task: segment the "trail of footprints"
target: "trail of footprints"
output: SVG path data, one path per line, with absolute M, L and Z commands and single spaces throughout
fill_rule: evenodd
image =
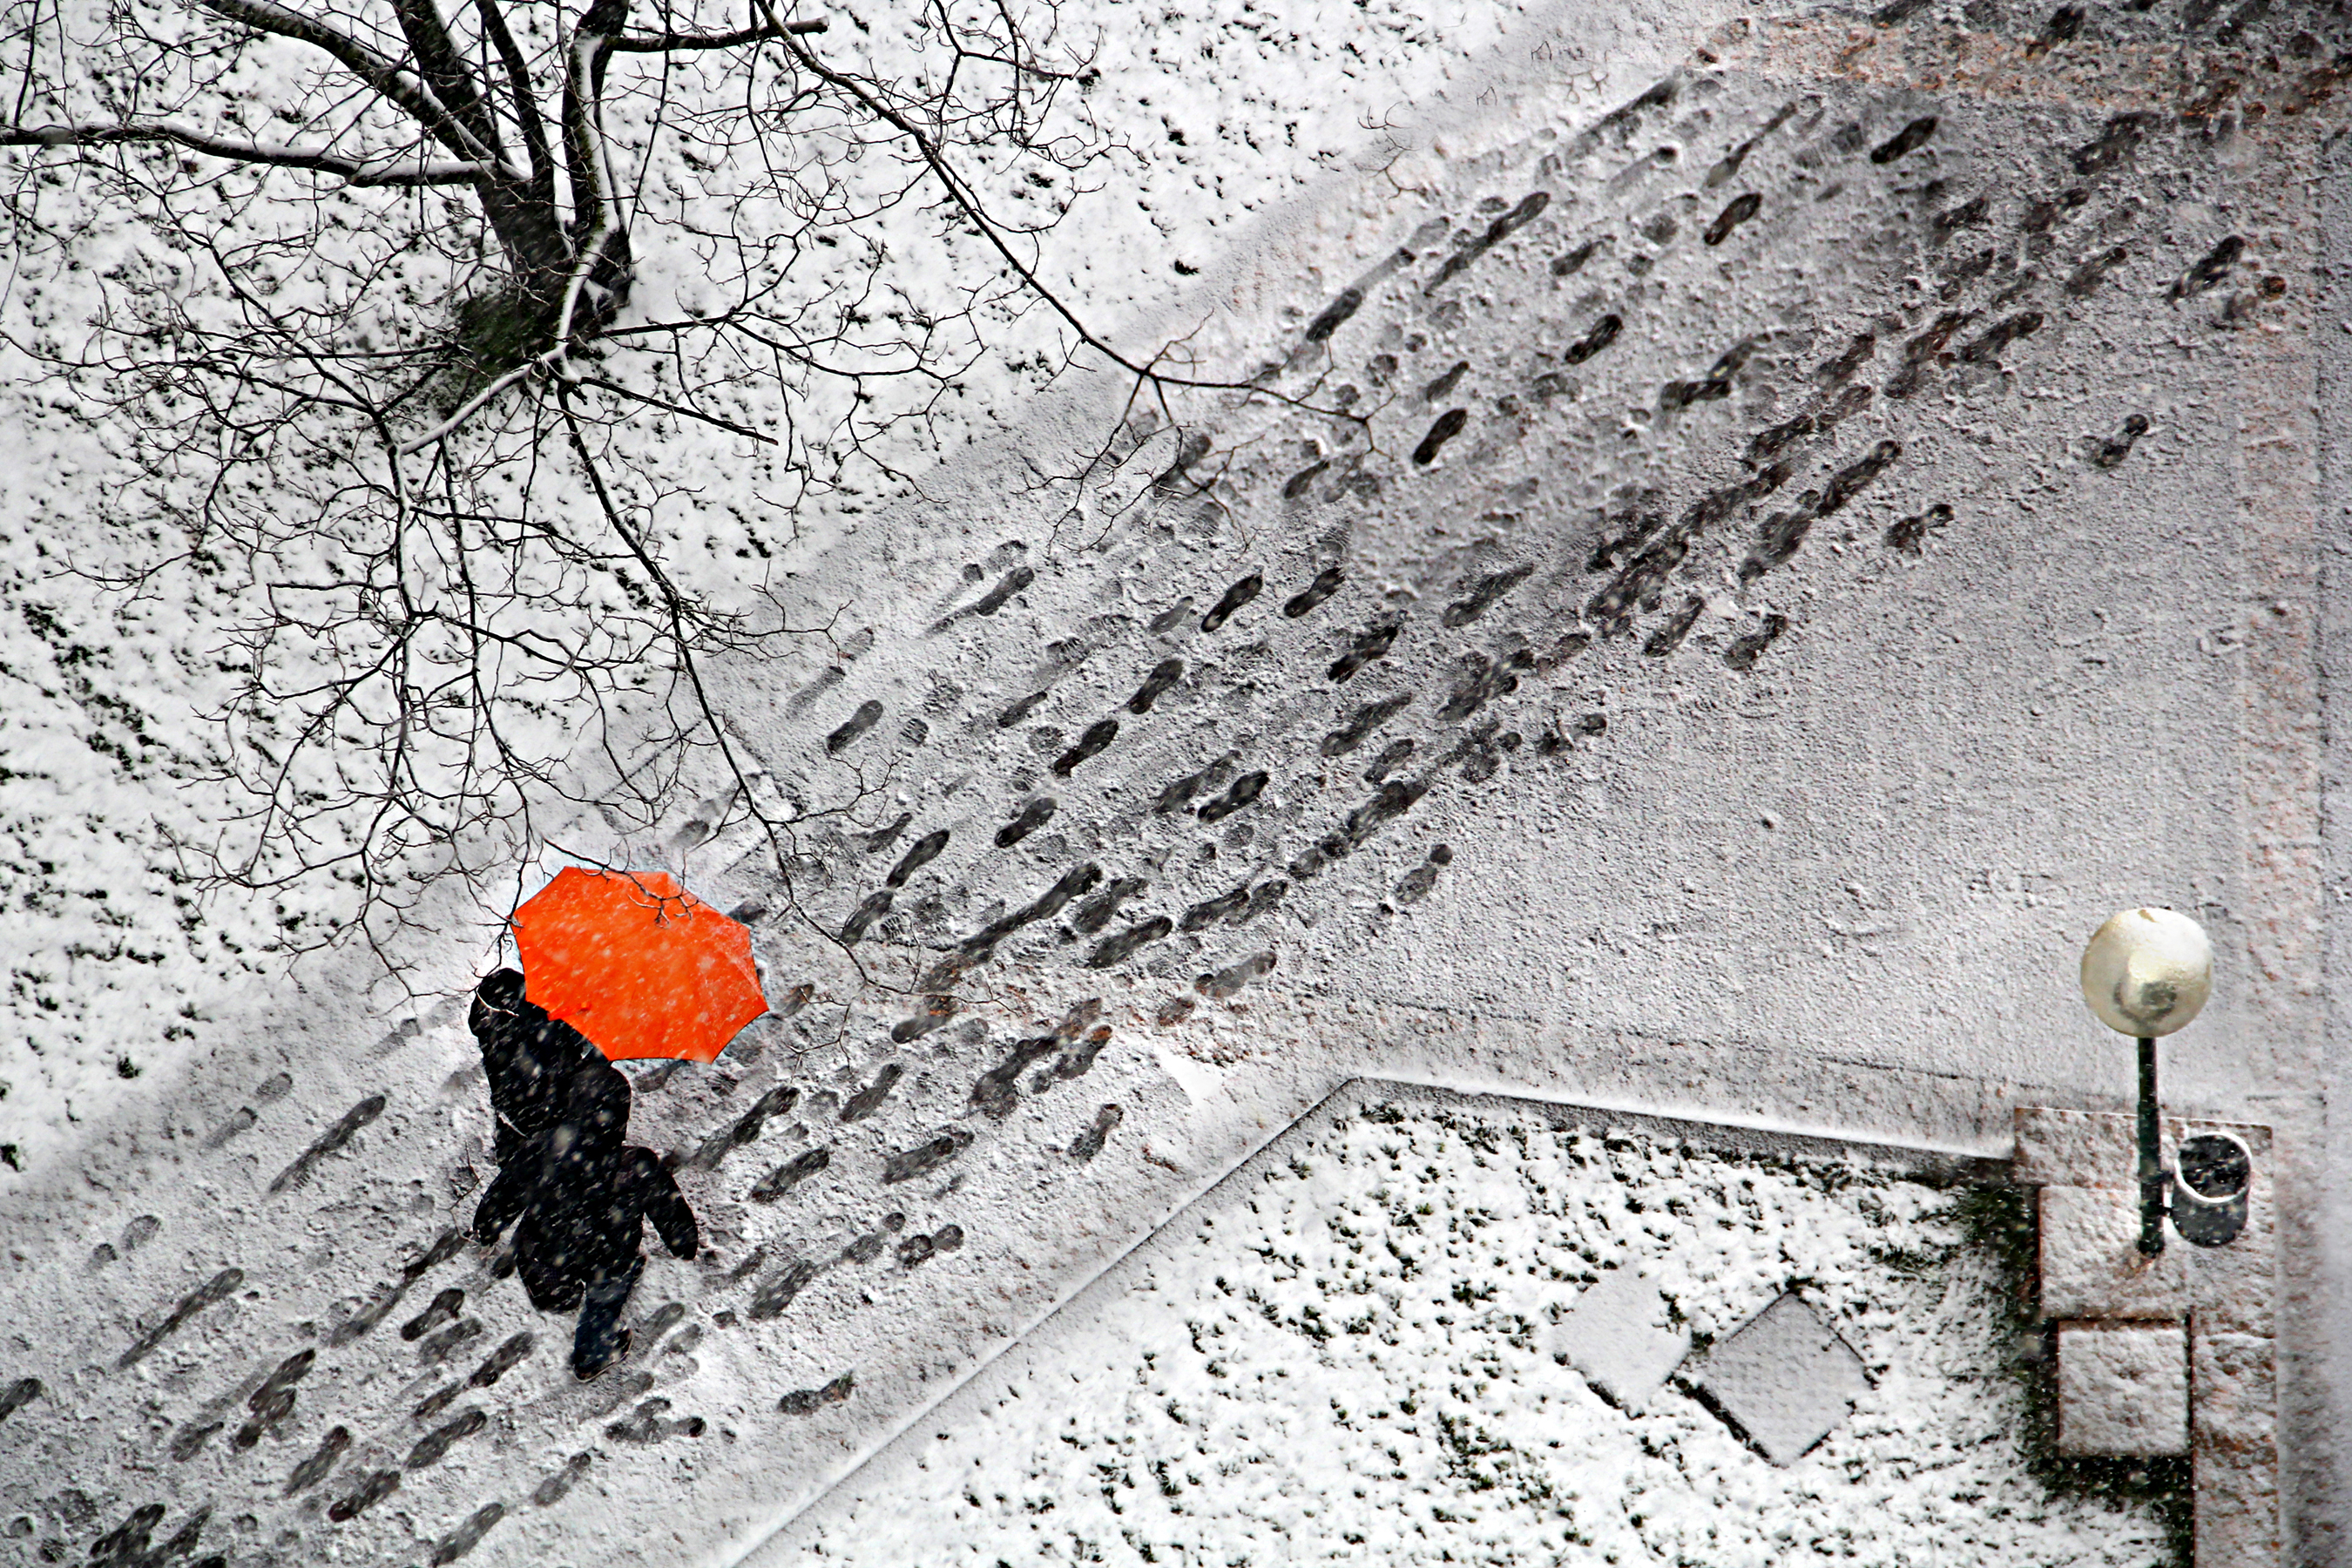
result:
M 1419 709 L 1441 733 L 1390 741 L 1365 778 L 1376 790 L 1286 855 L 1274 851 L 1262 833 L 1250 852 L 1256 878 L 1149 913 L 1138 911 L 1086 948 L 1084 963 L 1105 968 L 1129 964 L 1171 933 L 1255 921 L 1411 809 L 1453 770 L 1465 782 L 1482 782 L 1528 739 L 1498 720 L 1473 725 L 1481 711 L 1507 706 L 1529 670 L 1552 671 L 1601 640 L 1627 638 L 1651 658 L 1678 653 L 1710 604 L 1699 553 L 1713 535 L 1736 560 L 1736 584 L 1748 590 L 1796 558 L 1812 531 L 1858 505 L 1904 458 L 1902 415 L 1956 380 L 2032 370 L 2018 355 L 2039 334 L 2066 331 L 2056 295 L 2084 300 L 2131 254 L 2147 222 L 2109 245 L 2116 226 L 2077 220 L 2100 215 L 2097 179 L 2126 168 L 2148 141 L 2148 115 L 2118 115 L 2060 157 L 2052 191 L 1997 205 L 1991 192 L 1955 193 L 1941 177 L 1905 184 L 1904 160 L 1937 143 L 1938 117 L 1913 114 L 1876 139 L 1863 132 L 1864 106 L 1847 122 L 1823 106 L 1804 117 L 1790 103 L 1723 156 L 1707 177 L 1710 185 L 1761 172 L 1759 149 L 1787 126 L 1789 164 L 1825 169 L 1837 159 L 1883 171 L 1883 194 L 1914 226 L 1878 276 L 1892 294 L 1897 275 L 1921 259 L 2006 222 L 2011 239 L 1936 269 L 1938 304 L 1907 326 L 1895 302 L 1850 312 L 1851 326 L 1811 332 L 1838 345 L 1778 397 L 1777 419 L 1732 444 L 1746 472 L 1692 496 L 1675 511 L 1660 489 L 1631 484 L 1596 508 L 1599 538 L 1581 565 L 1601 579 L 1580 604 L 1584 623 L 1558 637 L 1546 656 L 1524 634 L 1506 635 L 1502 646 L 1460 650 L 1449 679 L 1429 668 L 1445 655 L 1424 652 L 1404 679 L 1427 682 L 1338 710 L 1316 749 L 1321 758 L 1342 756 Z M 1184 828 L 1215 826 L 1265 798 L 1280 771 L 1298 765 L 1300 731 L 1316 721 L 1303 705 L 1261 685 L 1245 693 L 1260 705 L 1256 756 L 1230 751 L 1159 784 L 1141 820 L 1112 800 L 1125 780 L 1105 777 L 1093 839 L 1106 845 L 1129 826 L 1150 829 L 1150 817 L 1171 817 Z M 1073 893 L 1107 882 L 1118 894 L 1059 933 L 1062 941 L 1095 935 L 1107 910 L 1148 890 L 1166 858 L 1159 854 L 1125 877 L 1094 861 L 1065 873 L 1055 890 L 965 944 L 966 971 L 1020 927 L 1051 920 Z M 1553 204 L 1548 191 L 1486 203 L 1500 214 L 1483 228 L 1467 230 L 1417 291 L 1405 267 L 1391 268 L 1390 286 L 1405 313 L 1444 290 Z M 1340 689 L 1395 658 L 1401 641 L 1439 644 L 1408 610 L 1375 603 L 1353 629 L 1344 629 L 1322 678 Z M 1278 483 L 1283 501 L 1342 509 L 1364 500 L 1365 480 L 1393 487 L 1360 451 L 1341 458 L 1323 452 Z M 1562 574 L 1559 559 L 1514 563 L 1464 578 L 1437 620 L 1444 632 L 1471 627 L 1541 571 L 1548 587 Z M 1659 416 L 1729 396 L 1744 366 L 1776 335 L 1767 331 L 1732 342 L 1696 379 L 1664 381 L 1655 399 Z M 1055 781 L 1072 781 L 1122 740 L 1119 718 L 1094 718 L 1066 747 L 1060 728 L 1041 730 Z M 1309 560 L 1280 607 L 1286 620 L 1300 622 L 1346 596 L 1349 566 Z M 1954 506 L 1939 500 L 1882 524 L 1885 549 L 1918 557 L 1955 521 Z M 1791 616 L 1768 604 L 1718 653 L 1732 670 L 1750 671 L 1791 628 Z M 1198 637 L 1242 631 L 1244 613 L 1266 591 L 1265 569 L 1233 578 L 1197 623 Z M 1299 348 L 1331 345 L 1350 321 L 1361 321 L 1382 279 L 1348 288 L 1309 323 Z M 1078 807 L 1066 795 L 1034 794 L 1021 799 L 993 841 L 1008 850 Z M 2226 236 L 2167 291 L 2176 302 L 2226 285 L 2240 260 L 2242 240 Z M 1636 302 L 1630 298 L 1599 311 L 1591 328 L 1555 356 L 1560 365 L 1580 365 L 1617 345 Z M 1187 677 L 1188 658 L 1171 652 L 1149 666 L 1125 709 L 1145 716 Z M 1406 465 L 1425 468 L 1474 423 L 1467 403 L 1438 413 L 1412 448 Z M 1706 247 L 1726 246 L 1768 206 L 1764 194 L 1753 190 L 1732 197 L 1698 237 Z M 1645 227 L 1619 218 L 1542 263 L 1552 277 L 1573 277 L 1623 230 Z M 1564 724 L 1544 718 L 1538 755 L 1551 755 L 1606 729 L 1603 716 L 1589 713 Z M 999 712 L 998 728 L 1015 729 L 1052 716 L 1053 686 L 1032 691 Z M 1554 370 L 1529 379 L 1527 397 L 1506 393 L 1493 405 L 1506 418 L 1566 392 Z M 2136 413 L 2115 437 L 2095 441 L 2086 460 L 2103 468 L 2121 461 L 2149 422 Z M 973 608 L 993 614 L 1038 578 L 1028 565 L 1013 568 Z M 1841 428 L 1876 406 L 1881 431 L 1864 451 L 1838 459 Z M 1190 629 L 1182 617 L 1210 591 L 1205 584 L 1150 621 L 1152 634 L 1171 640 Z M 1455 394 L 1473 364 L 1458 358 L 1420 391 L 1417 401 L 1433 404 Z M 839 929 L 845 942 L 863 938 L 874 925 L 877 896 L 868 894 Z M 1404 377 L 1395 354 L 1381 353 L 1364 363 L 1362 379 L 1378 384 Z M 1214 652 L 1193 651 L 1189 663 L 1205 695 L 1220 662 Z M 1190 474 L 1213 455 L 1196 434 L 1188 439 L 1176 470 Z M 1671 110 L 1681 84 L 1666 83 L 1635 108 Z M 1270 624 L 1260 635 L 1259 664 L 1291 664 L 1268 647 L 1282 627 Z M 2069 241 L 2097 247 L 2081 262 L 2066 266 L 2059 247 Z M 935 857 L 960 829 L 941 826 L 926 842 Z M 2060 258 L 2063 286 L 2035 265 Z M 1620 144 L 1632 142 L 1632 115 L 1617 118 Z M 1303 651 L 1326 639 L 1297 634 L 1287 641 Z M 930 978 L 948 986 L 961 975 L 953 964 Z M 1221 508 L 1242 504 L 1211 485 Z M 1085 689 L 1074 668 L 1063 673 L 1068 688 Z M 1434 334 L 1414 332 L 1406 342 L 1418 347 Z M 894 889 L 905 880 L 905 863 L 888 879 Z M 1351 404 L 1352 386 L 1332 401 Z M 1423 319 L 1441 320 L 1443 302 Z
M 1534 159 L 1542 186 L 1484 198 L 1467 224 L 1437 220 L 1318 310 L 1266 379 L 1343 416 L 1232 415 L 1230 461 L 1209 431 L 1138 432 L 1127 461 L 1160 464 L 1098 571 L 1165 595 L 1156 610 L 1105 615 L 1014 546 L 928 633 L 950 639 L 931 704 L 897 733 L 975 752 L 1001 772 L 1003 805 L 926 824 L 937 805 L 919 798 L 798 868 L 797 897 L 844 899 L 830 931 L 845 948 L 878 936 L 930 953 L 887 1037 L 900 1047 L 956 1023 L 960 984 L 1002 953 L 1171 975 L 1161 1026 L 1275 973 L 1284 915 L 1433 796 L 1605 742 L 1609 716 L 1549 696 L 1555 677 L 1615 647 L 1660 661 L 1694 657 L 1690 638 L 1714 604 L 1745 605 L 1713 657 L 1751 673 L 1803 622 L 1770 585 L 1824 527 L 1874 505 L 1937 425 L 1948 388 L 2050 373 L 2105 299 L 2221 331 L 2244 325 L 2286 286 L 2259 273 L 2240 234 L 2211 235 L 2175 277 L 2150 276 L 2162 214 L 2112 195 L 2118 175 L 2175 153 L 2166 171 L 2192 184 L 2223 100 L 2251 92 L 2252 68 L 2194 81 L 2180 112 L 2116 114 L 2042 158 L 2039 184 L 2001 185 L 1962 153 L 1913 174 L 1973 113 L 1836 89 L 1738 103 L 1705 71 L 1675 76 Z M 795 1110 L 812 1129 L 810 1147 L 727 1181 L 763 1212 L 825 1180 L 870 1182 L 874 1197 L 948 1171 L 1024 1101 L 1084 1078 L 1115 1037 L 1093 1003 L 994 1051 L 950 1123 L 883 1144 L 877 1166 L 845 1172 L 824 1123 L 851 1130 L 890 1106 L 908 1068 L 886 1060 L 841 1096 L 777 1082 L 673 1162 L 711 1174 Z M 297 1452 L 278 1495 L 340 1529 L 362 1517 L 490 1424 L 490 1392 L 534 1362 L 538 1335 L 488 1337 L 451 1285 L 399 1325 L 419 1368 L 449 1371 L 409 1408 L 334 1416 Z M 1675 325 L 1665 281 L 1693 251 L 1711 264 L 1830 228 L 1854 235 L 1850 302 L 1833 310 L 1796 289 L 1811 321 L 1748 331 L 1676 378 L 1637 345 Z M 607 1453 L 702 1436 L 709 1423 L 650 1392 L 656 1353 L 690 1351 L 709 1330 L 672 1301 L 640 1310 L 632 1355 L 604 1384 L 591 1438 L 511 1501 L 488 1500 L 423 1550 L 436 1565 L 466 1557 L 516 1508 L 554 1509 Z M 772 1322 L 832 1268 L 918 1268 L 966 1245 L 961 1223 L 917 1230 L 888 1206 L 826 1258 L 778 1242 L 747 1249 L 709 1329 Z M 180 1423 L 159 1446 L 169 1464 L 187 1465 L 218 1441 L 240 1456 L 303 1425 L 302 1390 L 323 1354 L 313 1346 L 268 1363 L 238 1396 Z M 212 1510 L 145 1503 L 95 1537 L 90 1563 L 226 1564 L 200 1552 Z M 1373 561 L 1354 523 L 1387 508 L 1430 517 L 1481 509 L 1474 547 Z M 849 699 L 835 670 L 803 695 L 825 759 L 887 743 L 887 693 Z M 467 1245 L 446 1229 L 322 1340 L 326 1358 L 353 1352 Z M 1454 864 L 1450 845 L 1433 841 L 1360 890 L 1356 917 L 1377 924 L 1424 899 Z M 1968 517 L 1954 499 L 1877 508 L 1867 526 L 1891 557 L 1920 559 Z M 1566 326 L 1473 360 L 1465 293 L 1525 294 L 1494 310 Z M 132 1367 L 243 1284 L 231 1267 L 161 1311 L 121 1359 Z M 356 1103 L 270 1184 L 278 1192 L 310 1182 L 387 1103 L 380 1094 Z M 2080 438 L 2084 467 L 2116 469 L 2152 428 L 2141 412 Z M 1108 1102 L 1084 1111 L 1055 1157 L 1083 1166 L 1117 1134 L 1127 1113 Z M 993 697 L 1034 647 L 970 632 L 1022 618 L 1068 635 Z M 2325 98 L 2347 68 L 2285 41 L 2303 103 Z M 856 1396 L 850 1372 L 781 1397 L 780 1414 L 803 1416 Z M 1187 529 L 1222 540 L 1234 514 L 1282 520 L 1253 547 L 1187 548 Z M 47 1390 L 30 1376 L 0 1385 L 0 1423 L 40 1420 Z M 47 1528 L 74 1534 L 104 1523 L 83 1490 L 47 1499 Z M 2034 35 L 2040 57 L 2084 47 L 2083 13 L 2062 7 Z M 1027 887 L 959 931 L 951 914 L 1017 882 Z M 256 1125 L 248 1106 L 205 1140 L 219 1151 Z M 1894 0 L 1876 19 L 1896 28 L 1925 14 L 1923 0 Z M 2264 24 L 2251 4 L 2220 24 L 2242 41 Z M 1735 428 L 1691 423 L 1737 399 Z M 2206 26 L 2216 7 L 2189 0 L 2181 25 Z M 251 1097 L 266 1107 L 291 1087 L 281 1073 Z M 803 984 L 777 1011 L 790 1020 L 814 999 Z M 1712 161 L 1683 156 L 1707 135 L 1724 148 Z M 1734 285 L 1770 293 L 1762 262 Z M 1166 563 L 1191 554 L 1192 582 L 1169 579 Z M 1222 958 L 1171 942 L 1239 943 Z

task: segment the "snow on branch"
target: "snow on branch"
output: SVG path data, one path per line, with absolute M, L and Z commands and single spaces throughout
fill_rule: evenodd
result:
M 355 186 L 405 186 L 467 184 L 498 173 L 492 166 L 477 162 L 427 159 L 407 155 L 371 159 L 349 157 L 322 149 L 290 146 L 226 137 L 173 121 L 143 124 L 107 122 L 0 127 L 0 146 L 79 148 L 123 143 L 168 142 L 233 162 L 318 171 L 337 176 Z
M 207 8 L 225 18 L 266 33 L 310 45 L 330 56 L 383 97 L 399 107 L 455 153 L 498 165 L 509 177 L 520 178 L 522 174 L 507 166 L 497 152 L 440 101 L 430 87 L 415 75 L 352 37 L 323 23 L 264 0 L 202 0 Z
M 661 53 L 727 48 L 772 39 L 787 35 L 802 36 L 823 33 L 828 29 L 828 23 L 822 18 L 785 22 L 780 31 L 772 21 L 722 34 L 693 35 L 670 32 L 651 35 L 622 36 L 612 40 L 611 47 L 619 53 Z
M 803 603 L 764 566 L 823 498 L 904 484 L 908 456 L 930 450 L 998 339 L 1097 350 L 1159 395 L 1178 384 L 1160 359 L 1121 358 L 1040 275 L 1036 237 L 1065 216 L 1113 143 L 1084 101 L 1090 60 L 1055 43 L 1055 0 L 924 0 L 926 26 L 844 38 L 774 0 L 631 15 L 632 0 L 570 0 L 527 14 L 512 0 L 192 0 L 228 35 L 190 46 L 120 12 L 94 48 L 116 78 L 154 82 L 148 114 L 89 95 L 80 66 L 36 55 L 0 147 L 78 154 L 90 176 L 75 195 L 157 236 L 157 261 L 108 293 L 94 349 L 47 361 L 89 422 L 126 436 L 133 474 L 114 502 L 125 517 L 171 519 L 122 573 L 127 584 L 202 569 L 241 660 L 218 721 L 215 783 L 243 799 L 215 843 L 187 847 L 214 885 L 272 894 L 305 882 L 348 918 L 286 931 L 298 947 L 398 929 L 424 882 L 454 876 L 494 903 L 496 880 L 588 795 L 610 805 L 581 737 L 624 736 L 628 820 L 660 821 L 674 803 L 719 781 L 786 868 L 803 808 L 766 792 L 702 687 L 701 661 L 828 637 L 840 607 Z M 222 204 L 196 159 L 311 171 L 347 186 L 420 187 L 364 200 L 280 181 Z M 719 570 L 676 524 L 723 488 L 741 538 Z M 333 68 L 246 78 L 284 39 Z M 30 233 L 63 268 L 81 240 L 63 225 Z M 845 815 L 880 785 L 863 782 L 813 809 Z M 97 149 L 142 143 L 179 150 L 160 159 L 98 155 Z M 628 317 L 642 277 L 663 309 Z

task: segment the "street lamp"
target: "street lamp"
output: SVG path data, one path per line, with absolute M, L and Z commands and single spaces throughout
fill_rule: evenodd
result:
M 2211 992 L 2211 950 L 2199 923 L 2171 910 L 2142 908 L 2115 914 L 2094 934 L 2082 957 L 2080 981 L 2084 1001 L 2102 1024 L 2137 1039 L 2138 1056 L 2137 1173 L 2141 1195 L 2140 1253 L 2153 1255 L 2165 1249 L 2162 1223 L 2168 1212 L 2184 1237 L 2199 1245 L 2218 1246 L 2235 1238 L 2245 1224 L 2252 1153 L 2241 1141 L 2222 1133 L 2201 1134 L 2181 1143 L 2179 1181 L 2163 1168 L 2159 1150 L 2157 1038 L 2181 1030 L 2198 1016 Z

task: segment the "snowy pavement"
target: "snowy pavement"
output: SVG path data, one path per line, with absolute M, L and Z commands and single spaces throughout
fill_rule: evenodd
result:
M 1320 1107 L 798 1520 L 751 1563 L 1254 1562 L 1752 1563 L 1837 1560 L 1922 1563 L 2155 1564 L 2170 1561 L 2165 1523 L 2147 1501 L 2053 1493 L 2029 1468 L 2024 1400 L 1999 1267 L 1960 1219 L 1969 1185 L 2000 1168 L 1710 1128 L 1360 1083 Z M 1604 1398 L 1553 1349 L 1554 1319 L 1645 1267 L 1676 1323 L 1721 1355 L 1745 1321 L 1820 1310 L 1832 1342 L 1863 1370 L 1826 1441 L 1775 1465 L 1705 1405 L 1708 1374 L 1693 1364 L 1638 1412 Z

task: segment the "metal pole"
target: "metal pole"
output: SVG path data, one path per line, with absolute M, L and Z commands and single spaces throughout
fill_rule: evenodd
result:
M 2144 1255 L 2158 1255 L 2166 1247 L 2162 1230 L 2168 1179 L 2162 1166 L 2159 1151 L 2157 1040 L 2153 1037 L 2137 1038 L 2139 1088 L 2137 1120 L 2137 1173 L 2141 1194 L 2141 1231 L 2137 1248 Z

